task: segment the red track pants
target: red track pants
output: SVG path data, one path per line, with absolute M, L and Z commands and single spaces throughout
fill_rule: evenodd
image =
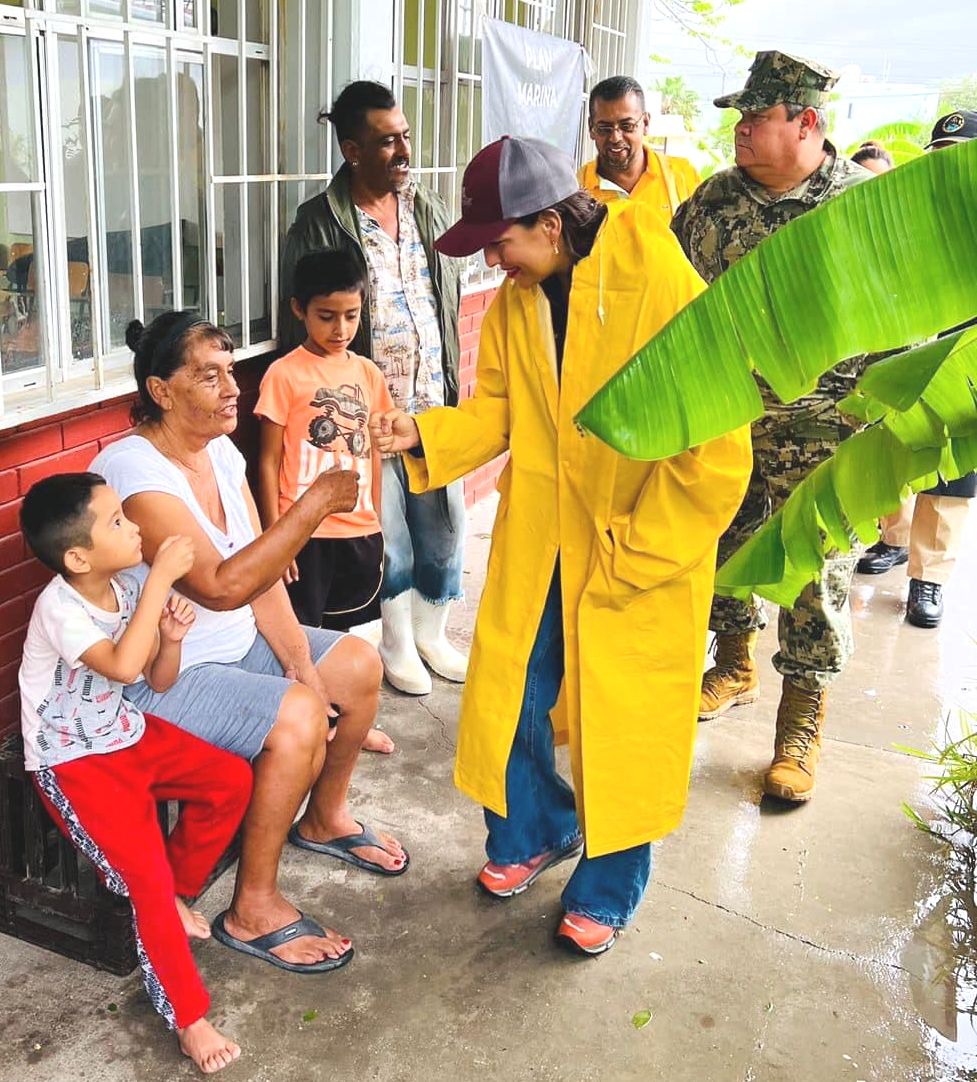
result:
M 147 713 L 145 734 L 135 745 L 111 753 L 90 755 L 34 774 L 35 784 L 53 820 L 101 872 L 109 889 L 130 899 L 140 964 L 152 1003 L 170 1027 L 184 1028 L 206 1014 L 210 999 L 192 958 L 188 938 L 174 904 L 175 895 L 196 896 L 237 829 L 250 797 L 252 778 L 249 763 Z M 164 838 L 157 818 L 156 801 L 177 800 L 181 805 L 178 823 L 168 838 Z

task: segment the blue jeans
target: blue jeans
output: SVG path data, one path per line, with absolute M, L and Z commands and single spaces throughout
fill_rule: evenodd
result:
M 461 585 L 465 524 L 463 482 L 457 481 L 442 489 L 418 495 L 410 493 L 405 469 L 399 456 L 382 462 L 382 490 L 381 523 L 385 543 L 384 574 L 380 600 L 387 601 L 412 588 L 433 604 L 443 604 L 463 597 Z
M 523 703 L 506 773 L 507 818 L 486 809 L 484 813 L 488 832 L 486 850 L 489 861 L 499 864 L 524 863 L 543 852 L 566 847 L 580 837 L 572 789 L 556 770 L 550 711 L 556 702 L 565 669 L 559 568 L 557 564 L 529 661 Z M 608 926 L 621 927 L 630 922 L 642 898 L 651 874 L 652 860 L 650 843 L 590 859 L 584 852 L 561 896 L 565 911 L 581 914 Z

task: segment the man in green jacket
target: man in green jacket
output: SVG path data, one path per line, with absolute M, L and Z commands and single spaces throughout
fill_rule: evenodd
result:
M 396 407 L 411 413 L 458 402 L 458 318 L 460 263 L 434 251 L 434 240 L 452 224 L 439 195 L 412 180 L 410 169 L 411 142 L 408 124 L 388 86 L 360 80 L 345 87 L 329 111 L 319 115 L 334 124 L 344 162 L 327 189 L 300 206 L 286 239 L 281 270 L 279 344 L 287 352 L 305 340 L 304 326 L 294 317 L 290 304 L 295 267 L 302 254 L 326 248 L 346 250 L 357 260 L 370 287 L 352 350 L 373 360 L 384 374 Z M 403 692 L 420 695 L 431 692 L 431 678 L 423 662 L 445 679 L 464 681 L 468 658 L 450 644 L 444 634 L 450 601 L 460 598 L 464 532 L 464 505 L 462 481 L 432 494 L 411 495 L 399 455 L 383 462 L 381 522 L 385 543 L 384 578 L 381 594 L 383 629 L 380 651 L 388 681 Z

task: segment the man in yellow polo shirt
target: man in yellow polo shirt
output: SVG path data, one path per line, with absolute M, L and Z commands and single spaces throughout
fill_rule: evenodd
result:
M 580 168 L 579 183 L 597 200 L 607 203 L 623 198 L 641 199 L 661 213 L 665 222 L 669 224 L 677 207 L 691 195 L 701 182 L 697 171 L 686 159 L 667 155 L 653 148 L 647 136 L 649 116 L 645 109 L 644 92 L 639 83 L 627 76 L 612 76 L 595 85 L 589 96 L 589 129 L 597 150 L 597 157 Z

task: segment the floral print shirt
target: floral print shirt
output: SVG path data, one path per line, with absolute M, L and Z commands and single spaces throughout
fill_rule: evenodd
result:
M 399 242 L 390 237 L 376 220 L 358 207 L 357 212 L 369 274 L 372 334 L 372 359 L 384 375 L 395 406 L 415 414 L 444 404 L 441 331 L 430 269 L 414 215 L 414 184 L 398 195 Z

